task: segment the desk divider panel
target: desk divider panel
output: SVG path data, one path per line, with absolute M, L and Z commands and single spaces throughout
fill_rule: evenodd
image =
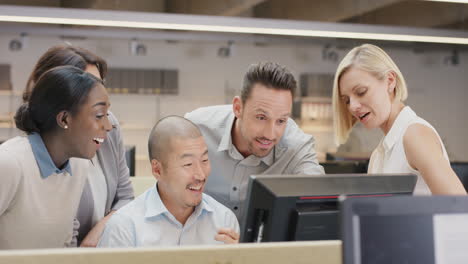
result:
M 192 246 L 161 248 L 101 249 L 88 249 L 84 248 L 74 249 L 19 250 L 0 251 L 0 264 L 148 264 L 152 263 L 163 264 L 250 264 L 303 264 L 307 263 L 342 264 L 341 249 L 341 241 L 334 241 L 317 241 L 295 242 L 263 243 L 258 244 L 250 243 L 235 245 L 201 246 Z

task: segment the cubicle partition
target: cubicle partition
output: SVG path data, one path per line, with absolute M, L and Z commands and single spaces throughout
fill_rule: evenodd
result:
M 144 192 L 150 188 L 155 186 L 156 182 L 156 180 L 154 176 L 139 176 L 137 177 L 131 177 L 130 180 L 132 184 L 134 191 L 134 193 L 135 197 L 136 197 L 144 193 Z
M 64 249 L 42 250 L 18 250 L 0 251 L 0 264 L 115 264 L 148 264 L 152 263 L 165 264 L 236 264 L 256 264 L 260 263 L 273 264 L 301 264 L 305 263 L 342 264 L 341 241 L 310 241 L 304 242 L 260 243 L 256 244 L 252 243 L 230 245 L 157 248 L 115 249 Z

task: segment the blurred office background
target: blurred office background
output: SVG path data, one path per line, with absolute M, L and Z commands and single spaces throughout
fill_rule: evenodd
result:
M 367 157 L 380 140 L 381 132 L 365 130 L 362 126 L 356 126 L 347 144 L 339 147 L 334 144 L 331 105 L 331 93 L 333 76 L 340 60 L 352 47 L 366 42 L 380 45 L 392 56 L 405 76 L 409 87 L 408 104 L 422 117 L 434 125 L 442 138 L 452 161 L 468 161 L 468 123 L 466 119 L 468 110 L 468 4 L 416 0 L 412 1 L 396 0 L 198 0 L 86 0 L 80 1 L 58 0 L 0 0 L 0 5 L 15 5 L 19 13 L 34 13 L 37 7 L 46 8 L 38 10 L 54 17 L 65 8 L 73 15 L 73 11 L 99 11 L 112 16 L 112 12 L 126 12 L 129 22 L 151 13 L 177 14 L 181 24 L 201 15 L 224 17 L 222 22 L 231 23 L 228 19 L 234 18 L 234 23 L 256 25 L 255 18 L 277 25 L 288 21 L 296 28 L 315 26 L 340 30 L 343 25 L 350 25 L 350 31 L 371 25 L 369 31 L 383 29 L 397 30 L 402 29 L 408 34 L 439 33 L 444 36 L 453 36 L 466 41 L 462 44 L 409 41 L 364 39 L 332 38 L 264 34 L 148 29 L 38 23 L 0 22 L 0 142 L 19 134 L 11 119 L 21 100 L 21 94 L 35 62 L 50 46 L 67 43 L 89 49 L 108 61 L 109 75 L 106 81 L 111 96 L 112 110 L 121 123 L 125 144 L 135 147 L 135 175 L 149 176 L 150 172 L 146 144 L 150 129 L 160 118 L 172 114 L 182 115 L 198 107 L 230 103 L 233 96 L 239 93 L 243 76 L 249 64 L 265 60 L 277 62 L 288 67 L 298 79 L 298 90 L 294 106 L 294 117 L 304 130 L 315 137 L 320 159 L 325 161 L 326 153 L 339 153 L 344 156 L 358 159 Z M 0 17 L 6 13 L 5 9 L 0 6 Z

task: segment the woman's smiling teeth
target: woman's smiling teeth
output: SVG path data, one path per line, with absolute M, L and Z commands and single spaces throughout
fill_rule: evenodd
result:
M 102 144 L 104 142 L 104 138 L 99 138 L 95 137 L 97 138 L 93 138 L 93 141 L 97 144 Z

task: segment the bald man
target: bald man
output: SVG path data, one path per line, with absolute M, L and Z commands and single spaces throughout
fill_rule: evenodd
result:
M 210 162 L 208 158 L 208 150 L 203 137 L 197 126 L 185 118 L 176 116 L 170 116 L 159 121 L 154 127 L 151 132 L 148 144 L 149 155 L 153 174 L 157 181 L 156 185 L 116 212 L 109 220 L 98 244 L 99 247 L 124 247 L 188 245 L 237 243 L 239 239 L 239 225 L 236 217 L 232 211 L 203 192 L 207 178 L 210 173 Z

